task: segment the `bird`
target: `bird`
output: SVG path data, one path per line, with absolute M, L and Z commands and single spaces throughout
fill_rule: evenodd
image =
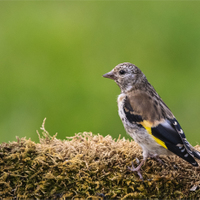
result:
M 149 157 L 157 159 L 159 162 L 163 163 L 159 156 L 162 155 L 176 155 L 188 162 L 193 166 L 198 167 L 198 164 L 195 158 L 200 159 L 200 154 L 187 140 L 184 132 L 179 123 L 171 111 L 158 94 L 154 88 L 149 82 L 143 72 L 135 65 L 129 62 L 125 62 L 119 64 L 109 72 L 103 75 L 103 77 L 114 80 L 120 88 L 121 92 L 117 99 L 118 107 L 118 113 L 126 131 L 141 147 L 143 151 L 143 158 L 141 162 L 137 161 L 139 163 L 137 167 L 134 167 L 133 162 L 131 167 L 127 168 L 134 172 L 137 172 L 140 178 L 143 179 L 141 172 L 141 168 Z

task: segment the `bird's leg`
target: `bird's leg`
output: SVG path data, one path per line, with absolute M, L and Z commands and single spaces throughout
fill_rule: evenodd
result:
M 143 177 L 140 170 L 146 159 L 143 159 L 140 164 L 139 163 L 139 161 L 136 157 L 136 160 L 139 165 L 137 167 L 135 169 L 133 162 L 132 163 L 132 167 L 128 167 L 128 169 L 134 172 L 136 171 L 138 174 L 141 180 L 142 179 L 143 181 Z

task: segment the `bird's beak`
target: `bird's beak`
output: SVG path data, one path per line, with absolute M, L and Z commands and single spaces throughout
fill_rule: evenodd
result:
M 103 75 L 104 79 L 105 78 L 113 79 L 114 81 L 115 77 L 113 71 L 111 71 Z

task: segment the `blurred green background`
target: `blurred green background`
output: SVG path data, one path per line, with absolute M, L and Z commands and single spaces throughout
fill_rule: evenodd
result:
M 73 2 L 0 2 L 0 109 L 0 142 L 6 142 L 16 140 L 16 136 L 30 138 L 38 143 L 36 131 L 41 127 L 42 121 L 46 117 L 46 129 L 52 134 L 58 133 L 58 138 L 63 139 L 67 136 L 73 136 L 76 132 L 91 131 L 95 134 L 99 133 L 103 135 L 111 134 L 116 139 L 120 133 L 123 137 L 130 138 L 126 134 L 122 124 L 118 116 L 116 99 L 120 92 L 119 88 L 113 81 L 102 78 L 103 74 L 109 71 L 118 64 L 126 61 L 134 63 L 144 72 L 148 79 L 172 111 L 182 126 L 189 141 L 195 146 L 200 140 L 198 127 L 200 116 L 200 78 L 200 2 L 145 1 L 111 2 L 77 1 Z

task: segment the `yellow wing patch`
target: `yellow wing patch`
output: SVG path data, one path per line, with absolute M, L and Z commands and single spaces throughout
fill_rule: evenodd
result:
M 153 122 L 147 121 L 149 120 L 144 120 L 141 122 L 139 123 L 143 126 L 146 127 L 155 127 L 159 125 L 160 123 L 164 122 L 164 118 L 162 121 L 158 121 L 156 120 Z
M 151 127 L 148 127 L 143 125 L 143 126 L 147 131 L 154 139 L 156 142 L 162 146 L 167 149 L 166 145 L 165 144 L 162 140 L 159 139 L 154 136 L 153 135 L 152 134 Z M 141 124 L 142 124 L 142 123 L 141 122 Z

